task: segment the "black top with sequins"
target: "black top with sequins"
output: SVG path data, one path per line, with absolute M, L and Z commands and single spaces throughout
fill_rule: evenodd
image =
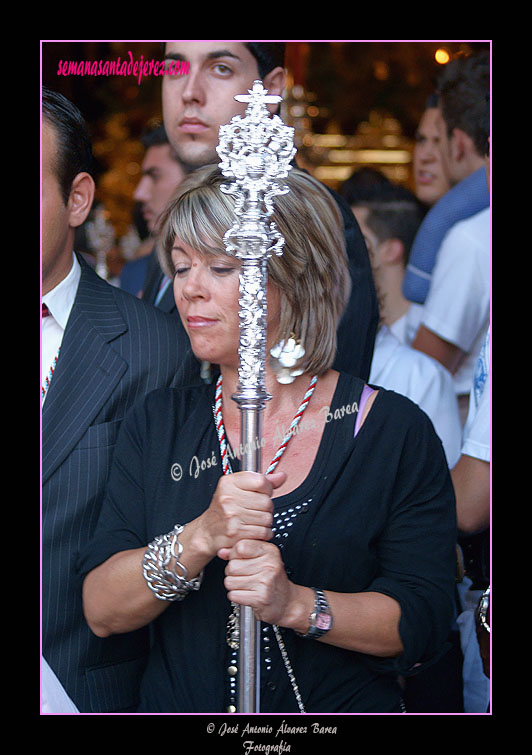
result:
M 327 420 L 316 458 L 307 478 L 294 492 L 275 498 L 274 541 L 280 546 L 288 577 L 295 583 L 338 592 L 377 591 L 393 597 L 401 606 L 400 632 L 404 650 L 396 659 L 377 658 L 300 637 L 287 628 L 280 632 L 307 712 L 393 712 L 401 709 L 398 676 L 434 658 L 444 645 L 453 617 L 456 529 L 454 496 L 443 449 L 428 417 L 408 399 L 381 388 L 360 432 L 354 437 L 356 410 L 363 386 L 360 380 L 341 372 L 331 406 L 323 408 Z M 156 537 L 196 518 L 208 506 L 222 472 L 213 415 L 214 385 L 182 390 L 163 389 L 153 392 L 123 420 L 108 488 L 95 537 L 79 558 L 81 576 L 119 551 L 145 546 Z M 231 610 L 223 583 L 225 563 L 216 557 L 206 566 L 201 589 L 170 605 L 153 624 L 153 646 L 142 682 L 140 712 L 224 712 L 237 707 L 237 657 L 227 642 L 227 625 Z M 298 712 L 298 705 L 271 625 L 261 625 L 261 712 Z M 231 460 L 233 471 L 238 471 L 237 459 Z

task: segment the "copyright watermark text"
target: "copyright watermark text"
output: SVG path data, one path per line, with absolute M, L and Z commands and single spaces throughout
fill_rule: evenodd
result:
M 240 738 L 244 755 L 251 755 L 255 753 L 263 753 L 267 755 L 278 755 L 291 752 L 291 743 L 284 738 L 311 735 L 337 735 L 337 726 L 330 726 L 317 722 L 301 725 L 290 725 L 284 719 L 279 726 L 267 724 L 263 725 L 247 723 L 242 726 L 238 721 L 231 725 L 225 722 L 219 725 L 212 722 L 207 725 L 207 733 L 221 736 L 236 736 Z M 249 738 L 253 736 L 271 737 L 273 741 L 259 741 Z

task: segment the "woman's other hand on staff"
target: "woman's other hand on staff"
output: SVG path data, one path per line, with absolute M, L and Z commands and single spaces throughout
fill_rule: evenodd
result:
M 228 595 L 228 599 L 238 604 L 250 606 L 259 620 L 266 622 L 292 628 L 297 631 L 306 632 L 308 627 L 308 617 L 312 610 L 314 602 L 313 591 L 309 588 L 297 585 L 289 580 L 278 547 L 270 542 L 255 540 L 240 540 L 234 547 L 221 549 L 217 554 L 220 558 L 228 561 L 225 572 L 226 576 L 224 582 Z
M 201 539 L 204 552 L 212 558 L 223 548 L 232 548 L 240 539 L 266 541 L 272 539 L 273 510 L 272 493 L 286 481 L 286 472 L 277 472 L 267 476 L 259 473 L 246 471 L 224 476 L 220 479 L 208 509 L 188 527 L 195 530 L 196 538 Z
M 234 547 L 221 549 L 217 556 L 227 561 L 224 583 L 228 599 L 236 604 L 250 606 L 259 620 L 291 629 L 300 634 L 306 634 L 309 629 L 309 618 L 314 609 L 314 592 L 311 588 L 291 582 L 286 573 L 279 548 L 273 543 L 256 540 L 240 540 Z M 332 629 L 322 636 L 318 641 L 351 650 L 381 657 L 393 657 L 399 655 L 403 649 L 399 628 L 401 609 L 398 601 L 380 592 L 340 593 L 327 590 L 326 594 L 334 621 Z

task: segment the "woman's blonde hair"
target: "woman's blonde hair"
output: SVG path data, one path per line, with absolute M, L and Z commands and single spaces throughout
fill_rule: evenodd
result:
M 302 341 L 306 353 L 298 367 L 314 374 L 322 374 L 332 365 L 336 352 L 336 331 L 349 297 L 351 284 L 341 215 L 335 202 L 328 190 L 310 175 L 297 169 L 292 169 L 285 180 L 290 192 L 275 197 L 272 219 L 285 240 L 282 257 L 272 256 L 268 261 L 268 278 L 280 292 L 281 312 L 277 343 L 293 334 Z M 217 166 L 210 165 L 197 170 L 183 181 L 161 217 L 160 265 L 171 278 L 174 274 L 171 253 L 176 238 L 202 254 L 227 254 L 223 239 L 225 233 L 235 222 L 234 199 L 220 190 L 220 184 L 230 183 Z

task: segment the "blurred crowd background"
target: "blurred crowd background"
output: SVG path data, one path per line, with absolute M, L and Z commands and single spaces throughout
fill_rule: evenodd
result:
M 294 126 L 299 165 L 336 190 L 356 170 L 365 167 L 377 169 L 393 182 L 414 190 L 412 161 L 416 130 L 442 68 L 452 59 L 490 49 L 490 41 L 288 41 L 286 59 L 288 79 L 281 115 L 286 124 Z M 77 241 L 77 249 L 95 258 L 100 274 L 112 282 L 117 280 L 125 263 L 137 257 L 148 232 L 133 196 L 139 182 L 145 149 L 140 140 L 141 134 L 162 121 L 160 88 L 162 77 L 145 75 L 140 82 L 133 76 L 58 76 L 60 61 L 162 60 L 161 41 L 51 41 L 42 43 L 42 84 L 61 93 L 78 104 L 91 127 L 96 165 L 96 199 L 92 213 Z

